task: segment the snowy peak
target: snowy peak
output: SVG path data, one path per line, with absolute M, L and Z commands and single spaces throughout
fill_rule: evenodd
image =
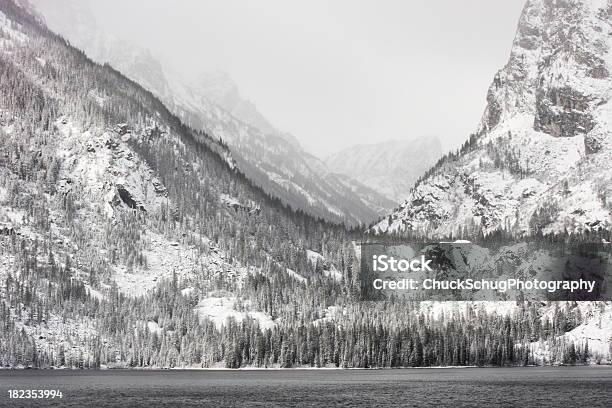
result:
M 255 104 L 250 101 L 243 99 L 236 84 L 226 72 L 217 70 L 215 71 L 202 73 L 199 77 L 191 82 L 193 87 L 199 93 L 206 96 L 214 103 L 222 107 L 238 119 L 255 127 L 267 134 L 280 134 L 280 132 L 260 113 Z
M 194 85 L 197 86 L 200 91 L 209 96 L 210 99 L 215 102 L 220 102 L 226 99 L 228 103 L 235 102 L 239 98 L 238 87 L 226 72 L 218 70 L 213 71 L 204 72 L 199 75 L 197 79 L 193 80 Z
M 427 169 L 431 167 L 442 154 L 441 144 L 437 137 L 424 137 L 409 141 L 389 141 L 377 144 L 352 146 L 328 157 L 325 161 L 329 168 L 334 172 L 352 177 L 391 200 L 397 202 L 405 198 L 415 182 Z
M 508 64 L 496 74 L 487 95 L 487 107 L 479 129 L 481 133 L 494 129 L 499 123 L 515 115 L 523 113 L 533 115 L 533 130 L 557 137 L 569 137 L 585 135 L 586 154 L 594 153 L 601 148 L 610 129 L 606 116 L 610 108 L 608 104 L 611 94 L 610 72 L 612 63 L 610 51 L 612 44 L 612 2 L 599 0 L 530 0 L 524 7 Z
M 595 126 L 591 111 L 609 99 L 609 56 L 612 6 L 610 2 L 595 0 L 571 0 L 565 1 L 543 0 L 529 0 L 525 6 L 519 22 L 509 61 L 506 66 L 496 74 L 487 94 L 487 105 L 483 119 L 479 127 L 480 133 L 493 129 L 499 123 L 516 114 L 527 113 L 534 115 L 534 129 L 555 136 L 571 136 L 588 133 Z
M 577 232 L 607 228 L 612 224 L 610 196 L 612 192 L 612 176 L 608 168 L 612 159 L 611 132 L 612 60 L 610 52 L 612 45 L 612 2 L 599 0 L 581 1 L 529 0 L 523 10 L 508 62 L 494 77 L 486 97 L 487 104 L 477 131 L 456 154 L 449 154 L 428 172 L 412 191 L 407 201 L 374 228 L 378 231 L 410 230 L 429 235 L 472 234 L 503 229 L 518 235 L 557 232 Z

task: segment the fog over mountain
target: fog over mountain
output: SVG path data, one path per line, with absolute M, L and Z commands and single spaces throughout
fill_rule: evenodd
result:
M 402 4 L 389 3 L 389 8 L 375 9 L 386 18 L 381 33 L 363 38 L 371 29 L 355 26 L 353 20 L 372 5 L 343 4 L 345 15 L 337 16 L 335 6 L 326 11 L 339 18 L 335 23 L 320 17 L 315 20 L 321 31 L 336 33 L 341 29 L 347 30 L 341 38 L 325 39 L 309 36 L 306 42 L 298 40 L 305 34 L 298 24 L 288 29 L 282 22 L 302 19 L 294 9 L 275 4 L 279 17 L 263 27 L 244 17 L 245 12 L 256 16 L 264 12 L 240 3 L 229 7 L 213 2 L 198 6 L 194 3 L 182 3 L 160 15 L 164 7 L 152 1 L 138 8 L 133 1 L 121 8 L 121 13 L 106 15 L 110 7 L 83 0 L 35 0 L 35 4 L 44 15 L 46 22 L 97 61 L 109 63 L 159 96 L 190 123 L 229 143 L 237 156 L 246 159 L 244 170 L 265 188 L 286 196 L 285 201 L 299 208 L 318 207 L 313 213 L 332 219 L 369 222 L 406 198 L 412 185 L 440 156 L 455 147 L 475 129 L 467 118 L 476 116 L 485 97 L 481 91 L 494 68 L 502 62 L 499 43 L 511 43 L 508 34 L 485 22 L 488 33 L 485 42 L 473 32 L 463 33 L 461 53 L 454 53 L 447 37 L 442 45 L 430 26 L 417 26 L 427 42 L 419 42 L 414 27 L 408 29 L 387 15 L 392 10 L 405 11 L 407 17 L 419 12 L 422 18 L 448 19 L 450 27 L 457 22 L 446 14 L 456 6 L 448 4 L 434 15 L 417 4 L 410 14 Z M 324 68 L 316 55 L 271 77 L 281 62 L 310 47 L 317 43 L 324 54 L 331 46 L 336 54 L 327 57 Z M 248 61 L 243 60 L 252 50 L 245 50 L 246 32 L 268 43 L 268 47 Z M 361 52 L 373 53 L 365 71 L 361 59 L 346 54 L 346 41 L 359 45 Z M 456 12 L 472 11 L 465 21 L 492 10 L 477 1 Z M 217 30 L 200 32 L 201 25 L 192 17 L 210 13 L 219 17 L 206 22 Z M 263 105 L 270 103 L 265 116 L 257 105 L 243 96 L 243 86 Z M 297 8 L 307 15 L 325 6 L 315 3 Z M 225 113 L 256 129 L 259 136 L 231 121 Z M 283 37 L 296 39 L 294 51 L 283 48 Z M 277 88 L 294 89 L 293 95 L 278 95 Z M 424 143 L 424 135 L 435 135 L 436 142 Z M 389 49 L 388 42 L 392 34 L 397 47 Z M 332 172 L 351 178 L 338 181 Z M 500 14 L 494 18 L 505 20 L 509 14 Z M 164 27 L 144 36 L 153 27 Z M 480 73 L 493 61 L 490 71 Z M 505 39 L 492 44 L 497 35 Z M 226 111 L 221 115 L 216 114 L 218 107 Z M 234 58 L 226 59 L 226 52 L 231 52 Z M 371 25 L 383 23 L 375 18 Z M 337 70 L 341 67 L 345 72 L 339 76 Z M 453 80 L 460 73 L 462 81 Z M 270 102 L 270 95 L 280 98 Z M 419 71 L 431 64 L 427 72 Z M 446 60 L 434 61 L 444 55 Z
M 169 3 L 164 0 L 71 0 L 75 3 L 87 5 L 105 33 L 151 51 L 154 57 L 186 78 L 199 77 L 202 72 L 225 71 L 238 86 L 244 100 L 251 101 L 275 128 L 293 134 L 307 150 L 321 158 L 355 145 L 374 144 L 391 140 L 407 141 L 427 135 L 439 136 L 444 151 L 458 147 L 474 129 L 473 117 L 479 116 L 491 74 L 505 61 L 522 4 L 520 0 L 498 1 L 481 0 L 387 1 L 358 0 L 290 2 L 279 0 L 254 3 L 235 0 L 223 1 L 184 1 Z M 66 0 L 44 0 L 48 8 L 55 8 L 61 15 Z
M 346 176 L 332 173 L 321 160 L 304 150 L 298 141 L 291 134 L 278 130 L 260 113 L 255 105 L 242 97 L 237 85 L 226 73 L 217 71 L 203 72 L 184 77 L 165 62 L 159 60 L 147 49 L 108 33 L 105 26 L 97 21 L 89 3 L 72 0 L 47 1 L 37 0 L 34 4 L 47 24 L 96 61 L 100 63 L 107 63 L 144 87 L 158 97 L 187 124 L 228 145 L 235 165 L 260 187 L 270 194 L 279 198 L 286 204 L 315 216 L 336 222 L 344 222 L 348 224 L 369 223 L 393 207 L 394 202 L 373 190 Z

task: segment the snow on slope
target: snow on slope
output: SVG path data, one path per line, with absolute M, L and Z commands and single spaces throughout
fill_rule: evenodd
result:
M 166 190 L 154 173 L 128 144 L 129 140 L 146 137 L 147 131 L 141 132 L 129 129 L 122 136 L 124 125 L 111 129 L 91 128 L 87 130 L 78 127 L 68 117 L 59 119 L 55 124 L 62 137 L 58 138 L 55 155 L 62 160 L 59 176 L 58 188 L 62 194 L 75 196 L 78 203 L 79 222 L 96 233 L 105 222 L 117 223 L 121 221 L 120 213 L 144 211 L 154 212 L 162 203 L 167 204 Z M 235 283 L 239 288 L 247 274 L 258 272 L 231 260 L 206 237 L 190 233 L 210 250 L 203 254 L 196 246 L 173 240 L 149 228 L 141 232 L 139 241 L 146 265 L 130 265 L 120 262 L 113 266 L 114 272 L 110 278 L 121 292 L 129 296 L 144 296 L 164 280 L 169 281 L 175 277 L 186 284 L 193 280 L 214 279 L 222 274 L 225 281 Z M 34 338 L 39 349 L 56 349 L 63 344 L 66 349 L 66 358 L 76 360 L 84 342 L 96 338 L 97 332 L 88 321 L 65 321 L 55 316 L 43 324 L 27 319 L 28 311 L 22 311 L 22 317 L 15 316 L 16 324 Z M 30 235 L 32 239 L 49 239 L 40 235 L 37 230 L 25 223 L 23 213 L 7 205 L 7 191 L 3 188 L 0 192 L 0 221 L 11 223 L 22 237 Z M 220 303 L 206 298 L 201 301 L 196 310 L 200 314 L 204 313 L 220 326 L 230 315 L 240 322 L 245 314 L 234 309 L 235 298 Z M 14 257 L 3 253 L 0 259 L 0 279 L 5 280 L 9 273 L 17 279 Z M 88 275 L 80 270 L 81 262 L 86 262 L 88 253 L 79 250 L 73 258 L 72 275 L 76 278 L 88 283 Z M 54 225 L 54 215 L 51 211 L 53 240 L 65 246 L 72 245 L 69 233 Z M 85 284 L 89 296 L 99 299 L 107 298 L 112 286 L 102 282 L 97 288 Z M 250 317 L 259 321 L 262 328 L 270 328 L 275 324 L 267 314 L 253 310 L 245 313 Z M 104 240 L 96 250 L 96 255 L 108 260 L 113 252 L 113 242 Z M 147 322 L 148 331 L 160 333 L 163 329 L 155 322 Z M 187 288 L 182 291 L 183 296 L 191 296 L 194 288 Z M 4 249 L 5 241 L 0 241 L 0 249 Z M 119 193 L 120 188 L 129 199 Z M 79 357 L 86 360 L 88 356 Z
M 315 268 L 319 268 L 322 274 L 327 277 L 335 279 L 336 281 L 340 281 L 342 278 L 342 273 L 330 262 L 322 255 L 315 251 L 307 250 L 307 258 L 310 264 Z
M 286 268 L 286 271 L 288 275 L 297 281 L 301 283 L 306 283 L 307 281 L 307 279 L 293 270 L 289 268 Z
M 565 334 L 565 338 L 583 346 L 588 340 L 589 349 L 591 353 L 603 356 L 609 355 L 610 351 L 610 345 L 612 342 L 612 306 L 610 303 L 601 305 L 583 304 L 583 309 L 582 313 L 587 316 L 586 322 L 582 324 Z M 608 356 L 608 360 L 612 363 L 612 356 Z
M 570 331 L 549 341 L 534 342 L 530 344 L 531 353 L 539 364 L 546 362 L 554 364 L 560 364 L 564 362 L 559 359 L 559 349 L 566 346 L 572 342 L 577 346 L 584 348 L 588 345 L 589 355 L 588 364 L 612 364 L 612 305 L 608 302 L 579 302 L 575 304 L 561 304 L 562 307 L 579 309 L 585 321 Z M 544 314 L 543 318 L 551 318 L 554 308 L 551 304 L 548 308 L 548 314 Z
M 529 0 L 523 11 L 508 63 L 496 74 L 487 94 L 487 105 L 475 138 L 470 141 L 458 156 L 452 156 L 436 167 L 411 191 L 408 199 L 388 217 L 380 221 L 374 228 L 379 231 L 413 230 L 432 235 L 458 234 L 463 227 L 491 231 L 501 227 L 519 233 L 562 231 L 580 231 L 610 226 L 612 179 L 609 164 L 612 160 L 612 146 L 610 142 L 612 127 L 612 78 L 612 55 L 610 51 L 612 44 L 612 8 L 605 1 L 569 1 Z
M 2 27 L 3 32 L 4 36 L 0 36 L 0 49 L 4 49 L 6 53 L 11 51 L 7 51 L 8 47 L 13 41 L 22 42 L 26 41 L 27 37 L 17 28 L 16 30 L 13 25 L 14 23 L 6 17 L 4 13 L 0 12 L 0 27 Z
M 85 131 L 72 124 L 68 119 L 61 119 L 55 124 L 63 135 L 56 156 L 63 159 L 59 186 L 63 193 L 76 192 L 81 203 L 91 211 L 79 210 L 80 215 L 93 225 L 100 221 L 92 218 L 92 214 L 102 214 L 117 223 L 116 212 L 129 210 L 154 212 L 163 204 L 168 204 L 166 189 L 156 176 L 155 172 L 132 150 L 127 142 L 147 136 L 148 129 L 143 134 L 127 129 L 122 124 L 114 130 L 89 129 Z M 206 272 L 210 277 L 222 273 L 228 278 L 240 281 L 247 272 L 246 268 L 230 263 L 226 256 L 215 249 L 206 237 L 197 237 L 212 248 L 209 254 L 203 255 L 193 246 L 174 241 L 152 230 L 144 230 L 140 238 L 140 244 L 147 264 L 143 267 L 121 264 L 116 266 L 114 278 L 121 291 L 132 296 L 142 295 L 153 288 L 163 279 L 170 279 L 175 274 L 182 279 L 192 274 Z M 106 242 L 99 252 L 104 256 L 111 256 L 112 242 Z
M 196 307 L 196 311 L 201 319 L 207 318 L 215 323 L 216 327 L 220 330 L 223 325 L 227 324 L 228 319 L 233 318 L 236 322 L 240 322 L 246 317 L 253 319 L 258 321 L 261 330 L 272 329 L 277 323 L 268 315 L 262 312 L 254 311 L 248 311 L 240 312 L 235 309 L 236 297 L 207 297 L 200 300 Z
M 79 319 L 67 318 L 64 316 L 51 315 L 49 320 L 44 320 L 39 324 L 35 319 L 30 319 L 28 315 L 31 311 L 25 310 L 19 312 L 12 310 L 11 313 L 17 330 L 23 330 L 26 334 L 32 338 L 36 345 L 38 352 L 45 351 L 49 353 L 62 349 L 64 350 L 65 362 L 66 367 L 78 366 L 78 361 L 94 361 L 94 358 L 87 351 L 86 343 L 97 341 L 99 337 L 98 332 L 92 320 L 83 316 Z M 110 347 L 111 345 L 109 341 L 103 340 L 106 345 Z
M 154 172 L 129 145 L 130 140 L 139 140 L 149 134 L 154 124 L 140 132 L 121 124 L 111 129 L 91 128 L 85 130 L 76 125 L 68 117 L 63 117 L 54 122 L 62 137 L 57 138 L 54 156 L 61 160 L 57 188 L 59 193 L 74 197 L 80 222 L 96 231 L 106 222 L 121 222 L 120 212 L 139 211 L 156 212 L 162 204 L 168 205 L 166 189 Z M 207 254 L 203 254 L 194 246 L 174 241 L 151 229 L 143 230 L 139 240 L 146 265 L 142 266 L 119 263 L 114 266 L 114 279 L 120 291 L 131 296 L 140 296 L 151 290 L 164 279 L 171 279 L 175 273 L 180 279 L 187 279 L 195 274 L 204 274 L 211 277 L 223 274 L 225 278 L 240 283 L 250 269 L 230 261 L 207 237 L 199 236 L 195 237 L 210 249 Z M 40 240 L 49 239 L 40 235 L 36 229 L 24 222 L 24 212 L 6 204 L 7 192 L 3 188 L 0 192 L 0 225 L 9 225 L 17 229 L 19 234 Z M 70 238 L 70 232 L 59 228 L 55 223 L 55 214 L 51 210 L 50 219 L 55 241 L 64 246 L 74 246 Z M 102 244 L 96 251 L 96 257 L 101 257 L 108 260 L 115 249 L 112 242 L 102 239 Z M 0 261 L 0 277 L 11 271 L 12 260 L 4 255 Z M 77 268 L 90 254 L 81 251 L 74 261 Z M 89 292 L 98 297 L 105 297 L 105 287 L 102 292 L 90 287 Z M 159 137 L 168 137 L 160 133 Z M 82 277 L 87 283 L 87 276 Z
M 547 302 L 540 308 L 541 320 L 552 320 L 555 309 L 562 309 L 569 310 L 578 309 L 583 318 L 584 322 L 563 335 L 556 337 L 554 340 L 530 343 L 530 349 L 536 363 L 543 364 L 543 362 L 559 364 L 563 361 L 554 361 L 558 354 L 558 349 L 572 342 L 577 346 L 584 347 L 587 342 L 590 354 L 589 364 L 612 363 L 612 305 L 608 302 Z M 427 314 L 435 319 L 448 318 L 454 315 L 459 316 L 465 316 L 469 306 L 476 313 L 482 311 L 489 314 L 494 313 L 502 316 L 507 315 L 513 315 L 522 309 L 516 302 L 503 302 L 475 301 L 473 302 L 420 302 L 418 312 Z

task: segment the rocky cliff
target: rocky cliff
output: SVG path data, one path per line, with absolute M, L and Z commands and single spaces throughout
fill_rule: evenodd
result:
M 609 198 L 612 187 L 612 149 L 610 145 L 612 126 L 612 81 L 610 77 L 612 66 L 612 2 L 597 0 L 531 0 L 526 3 L 520 19 L 508 63 L 494 75 L 493 81 L 486 95 L 486 108 L 475 133 L 458 152 L 448 155 L 429 171 L 417 184 L 406 201 L 373 228 L 378 231 L 411 230 L 433 235 L 443 235 L 502 229 L 520 235 L 541 232 L 576 232 L 609 228 L 611 203 Z

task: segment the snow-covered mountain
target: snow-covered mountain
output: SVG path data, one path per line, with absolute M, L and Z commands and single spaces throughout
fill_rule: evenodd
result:
M 195 79 L 191 80 L 190 84 L 198 94 L 204 95 L 211 101 L 220 106 L 237 118 L 255 127 L 266 134 L 276 134 L 280 133 L 259 111 L 253 103 L 241 97 L 237 84 L 230 78 L 228 74 L 222 71 L 215 71 L 213 72 L 205 72 Z
M 395 202 L 405 199 L 410 189 L 419 177 L 434 164 L 442 155 L 442 149 L 438 137 L 424 137 L 408 141 L 390 141 L 369 145 L 360 145 L 349 147 L 329 156 L 325 161 L 328 166 L 332 171 L 349 176 L 357 180 Z
M 457 154 L 448 155 L 425 174 L 401 206 L 374 227 L 378 231 L 410 230 L 432 235 L 458 234 L 464 226 L 486 232 L 502 228 L 520 235 L 534 232 L 579 231 L 600 229 L 611 225 L 612 155 L 612 51 L 612 2 L 600 0 L 529 0 L 524 7 L 507 64 L 495 74 L 487 95 L 487 105 L 476 132 Z
M 124 333 L 159 346 L 161 359 L 146 357 L 148 366 L 192 365 L 178 361 L 198 347 L 197 364 L 220 364 L 224 355 L 209 353 L 216 346 L 206 345 L 206 337 L 219 341 L 221 331 L 234 330 L 235 321 L 255 330 L 279 330 L 282 310 L 292 296 L 312 306 L 302 309 L 304 315 L 323 316 L 332 303 L 310 301 L 304 283 L 310 283 L 313 294 L 341 279 L 341 274 L 325 256 L 345 250 L 347 232 L 343 226 L 328 223 L 289 208 L 257 186 L 242 173 L 222 144 L 185 125 L 153 94 L 108 65 L 98 65 L 47 28 L 39 18 L 10 0 L 0 0 L 0 119 L 0 327 L 0 366 L 129 366 L 136 356 L 120 347 Z M 279 307 L 273 312 L 251 300 L 268 296 L 248 295 L 250 291 L 265 290 L 273 288 Z M 313 250 L 321 250 L 320 261 L 312 265 Z M 290 269 L 303 280 L 296 282 L 285 272 Z M 183 344 L 180 351 L 171 343 L 173 337 Z M 281 285 L 266 283 L 274 274 Z M 8 344 L 20 344 L 20 352 Z
M 609 362 L 610 304 L 559 307 L 555 305 L 503 303 L 475 305 L 452 303 L 424 305 L 358 302 L 356 296 L 354 241 L 364 238 L 357 233 L 288 208 L 258 187 L 241 172 L 223 144 L 186 125 L 152 93 L 109 66 L 96 64 L 11 0 L 0 0 L 0 295 L 0 365 L 4 367 L 299 367 L 395 367 L 445 365 L 519 365 L 532 363 L 526 348 L 544 350 L 546 362 Z M 348 179 L 337 178 L 347 188 L 355 188 Z M 586 341 L 599 355 L 585 353 Z M 456 311 L 464 311 L 469 323 Z
M 293 207 L 332 221 L 342 221 L 352 224 L 372 221 L 392 208 L 393 202 L 357 181 L 334 175 L 321 160 L 306 152 L 292 135 L 279 131 L 260 113 L 255 105 L 241 96 L 237 86 L 229 76 L 222 72 L 203 73 L 195 78 L 185 78 L 152 56 L 149 51 L 106 33 L 96 20 L 86 3 L 75 0 L 35 0 L 33 2 L 49 27 L 62 35 L 96 61 L 109 64 L 153 93 L 187 124 L 206 133 L 228 145 L 238 166 L 245 174 L 266 191 Z

